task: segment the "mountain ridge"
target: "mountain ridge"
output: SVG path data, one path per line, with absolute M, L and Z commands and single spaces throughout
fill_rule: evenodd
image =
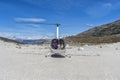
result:
M 69 36 L 65 38 L 67 43 L 71 44 L 72 45 L 80 45 L 85 43 L 86 44 L 87 43 L 94 44 L 109 43 L 113 43 L 120 42 L 120 20 L 119 20 L 106 24 L 104 24 L 100 26 L 97 26 L 93 28 L 78 34 L 74 36 Z
M 119 20 L 106 24 L 104 24 L 100 26 L 97 26 L 93 28 L 78 34 L 76 36 L 84 37 L 87 36 L 102 37 L 105 36 L 116 35 L 120 34 L 120 20 Z
M 0 41 L 1 40 L 5 42 L 15 43 L 20 44 L 43 44 L 47 42 L 49 40 L 43 39 L 34 39 L 30 40 L 26 39 L 11 39 L 4 37 L 0 37 Z
M 3 37 L 0 37 L 0 41 L 1 40 L 5 42 L 9 42 L 14 43 L 22 44 L 22 43 L 15 40 Z

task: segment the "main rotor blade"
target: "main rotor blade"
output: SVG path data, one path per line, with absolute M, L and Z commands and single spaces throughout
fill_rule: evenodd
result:
M 65 27 L 69 26 L 67 27 L 80 26 L 81 28 L 81 26 L 94 27 L 93 25 L 86 24 L 80 25 L 82 24 L 65 24 L 53 23 L 55 24 L 50 23 L 46 23 L 34 22 L 17 22 L 15 23 L 22 24 L 36 24 L 45 25 L 49 25 L 62 26 L 67 26 Z
M 66 26 L 73 27 L 74 26 L 83 27 L 87 26 L 88 27 L 94 27 L 94 26 L 86 24 L 81 24 L 83 25 L 79 24 L 61 24 L 61 26 Z
M 77 24 L 61 24 L 61 26 L 81 26 L 83 25 Z
M 55 25 L 57 24 L 52 24 L 46 23 L 34 22 L 17 22 L 15 23 L 22 24 L 37 24 L 48 25 Z

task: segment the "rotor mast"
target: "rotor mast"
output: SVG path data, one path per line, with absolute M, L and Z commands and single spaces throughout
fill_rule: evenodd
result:
M 60 24 L 56 24 L 56 38 L 59 39 L 59 28 Z

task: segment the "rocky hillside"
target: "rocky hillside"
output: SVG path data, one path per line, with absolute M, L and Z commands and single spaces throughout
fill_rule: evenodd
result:
M 10 39 L 4 37 L 0 37 L 0 41 L 1 40 L 5 42 L 9 42 L 16 43 L 22 44 L 20 42 Z
M 78 45 L 82 43 L 82 44 L 87 43 L 99 44 L 102 43 L 111 43 L 120 42 L 120 20 L 110 23 L 95 27 L 95 28 L 90 29 L 75 36 L 70 36 L 65 38 L 67 43 L 74 45 Z
M 87 36 L 91 36 L 100 37 L 114 35 L 119 35 L 120 33 L 120 20 L 117 21 L 103 25 L 99 26 L 96 27 L 81 33 L 76 36 L 79 36 L 83 37 Z

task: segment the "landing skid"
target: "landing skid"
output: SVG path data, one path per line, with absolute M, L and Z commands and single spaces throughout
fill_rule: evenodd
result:
M 63 55 L 58 53 L 54 53 L 54 54 L 45 55 L 46 59 L 47 57 L 60 58 L 65 58 L 66 57 L 71 58 L 71 56 L 69 55 Z
M 59 49 L 55 50 L 50 48 L 50 54 L 49 52 L 46 56 L 45 54 L 46 59 L 48 57 L 61 58 L 66 58 L 64 57 L 72 58 L 70 57 L 72 56 L 68 55 L 65 54 L 66 50 L 65 49 L 63 50 Z

